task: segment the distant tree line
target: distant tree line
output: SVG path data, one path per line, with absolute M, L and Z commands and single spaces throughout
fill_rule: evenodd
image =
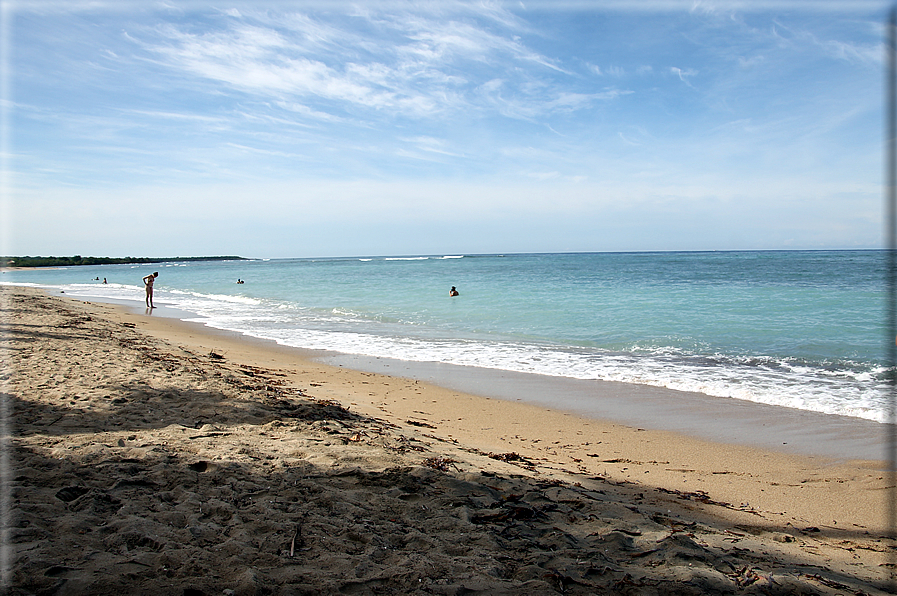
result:
M 238 256 L 185 257 L 159 258 L 137 257 L 83 257 L 79 255 L 70 257 L 57 257 L 53 256 L 45 257 L 38 256 L 8 257 L 0 257 L 0 266 L 11 267 L 43 267 L 88 265 L 157 263 L 181 261 L 210 261 L 233 260 L 247 260 Z

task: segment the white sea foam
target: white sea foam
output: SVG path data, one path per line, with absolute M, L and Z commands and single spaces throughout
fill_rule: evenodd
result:
M 289 346 L 420 362 L 435 362 L 589 380 L 603 380 L 663 387 L 680 391 L 697 392 L 716 397 L 731 398 L 884 422 L 883 396 L 880 391 L 865 389 L 863 384 L 852 383 L 851 375 L 843 374 L 843 382 L 820 383 L 818 378 L 811 377 L 809 371 L 794 373 L 785 369 L 762 371 L 755 367 L 732 365 L 712 367 L 691 364 L 687 360 L 597 352 L 572 351 L 549 346 L 501 342 L 488 342 L 469 340 L 434 340 L 406 337 L 391 337 L 364 333 L 292 328 L 247 328 L 245 319 L 216 317 L 195 319 L 211 326 L 245 333 Z
M 216 294 L 207 294 L 195 292 L 186 292 L 178 290 L 169 290 L 168 293 L 173 296 L 188 296 L 193 298 L 232 303 L 236 303 L 252 305 L 261 305 L 264 301 L 254 298 L 236 295 Z

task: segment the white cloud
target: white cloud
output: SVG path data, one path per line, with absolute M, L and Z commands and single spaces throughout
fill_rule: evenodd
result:
M 202 114 L 178 112 L 155 111 L 131 109 L 125 109 L 120 111 L 127 115 L 136 115 L 162 119 L 199 122 L 209 124 L 223 124 L 226 120 L 217 116 L 207 116 Z
M 784 24 L 781 20 L 776 20 L 772 31 L 773 35 L 783 47 L 810 48 L 821 51 L 824 55 L 849 62 L 878 66 L 883 62 L 884 56 L 883 41 L 872 43 L 861 43 L 839 39 L 826 39 L 821 35 L 804 28 Z M 881 38 L 884 34 L 884 27 L 880 25 L 877 37 Z
M 286 104 L 307 105 L 310 115 L 336 117 L 341 110 L 359 108 L 381 112 L 392 110 L 406 116 L 420 118 L 447 111 L 477 109 L 470 91 L 481 83 L 467 66 L 479 64 L 484 72 L 516 73 L 515 79 L 505 80 L 515 97 L 503 100 L 514 105 L 502 111 L 511 117 L 529 118 L 553 107 L 568 110 L 587 106 L 590 95 L 560 92 L 554 97 L 546 97 L 544 90 L 550 87 L 538 81 L 538 74 L 525 72 L 534 65 L 565 77 L 571 74 L 556 61 L 526 47 L 518 35 L 490 32 L 481 26 L 457 19 L 437 20 L 423 14 L 388 20 L 382 15 L 365 16 L 375 28 L 363 36 L 300 14 L 291 14 L 276 24 L 270 14 L 258 17 L 241 13 L 242 19 L 204 31 L 194 31 L 172 24 L 142 34 L 135 31 L 127 34 L 168 68 Z M 486 11 L 502 23 L 518 24 L 501 11 Z M 335 102 L 328 106 L 310 106 L 306 100 Z M 532 95 L 530 90 L 541 87 L 540 94 Z
M 462 157 L 462 154 L 446 149 L 446 140 L 423 136 L 410 138 L 400 138 L 399 140 L 412 144 L 422 151 L 453 157 Z
M 528 172 L 526 175 L 531 178 L 542 181 L 552 179 L 558 178 L 560 176 L 559 172 L 555 171 L 549 172 Z
M 609 76 L 617 77 L 621 77 L 625 76 L 625 68 L 618 66 L 611 66 L 606 68 L 604 72 Z
M 638 146 L 642 144 L 638 142 L 628 138 L 623 132 L 619 132 L 618 135 L 624 143 L 629 144 L 627 145 Z
M 687 79 L 687 77 L 692 77 L 698 75 L 697 71 L 692 69 L 688 69 L 684 70 L 677 67 L 671 67 L 670 71 L 678 76 L 679 79 L 687 85 L 692 86 L 690 82 Z
M 347 120 L 329 113 L 314 109 L 304 104 L 287 101 L 277 101 L 275 104 L 285 110 L 295 112 L 312 119 L 330 122 L 342 122 Z

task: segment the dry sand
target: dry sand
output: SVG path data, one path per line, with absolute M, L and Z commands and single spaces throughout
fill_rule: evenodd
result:
M 51 297 L 33 289 L 0 287 L 3 329 L 2 368 L 6 446 L 2 476 L 4 532 L 0 562 L 8 594 L 206 594 L 886 594 L 894 559 L 893 543 L 885 537 L 886 476 L 883 462 L 840 462 L 706 442 L 671 433 L 643 430 L 500 400 L 472 396 L 410 380 L 321 365 L 308 354 L 114 306 Z

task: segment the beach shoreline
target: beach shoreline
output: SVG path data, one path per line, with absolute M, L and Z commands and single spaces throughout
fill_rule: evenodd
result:
M 155 319 L 173 319 L 189 327 L 198 326 L 199 332 L 249 342 L 262 348 L 281 349 L 317 362 L 361 371 L 413 379 L 476 396 L 525 403 L 547 409 L 564 411 L 589 419 L 611 421 L 622 425 L 676 433 L 716 443 L 734 444 L 795 455 L 816 456 L 842 461 L 861 460 L 873 462 L 883 470 L 887 468 L 887 428 L 885 424 L 862 418 L 824 413 L 731 398 L 723 398 L 662 387 L 612 381 L 578 379 L 435 362 L 412 361 L 286 346 L 274 341 L 205 325 L 201 315 L 162 305 L 150 311 L 137 300 L 130 301 L 92 297 L 79 297 L 70 299 L 116 305 L 135 315 L 150 315 Z
M 610 381 L 577 379 L 431 362 L 411 362 L 386 358 L 339 354 L 315 355 L 317 361 L 380 374 L 408 377 L 476 396 L 525 403 L 547 409 L 564 411 L 583 418 L 610 421 L 627 426 L 671 432 L 716 443 L 734 444 L 796 455 L 819 456 L 840 461 L 860 460 L 877 461 L 885 469 L 884 455 L 887 429 L 884 424 L 865 419 L 821 413 L 730 398 L 722 398 L 654 386 Z
M 220 494 L 228 474 L 202 489 L 199 481 L 231 468 L 283 479 L 301 469 L 292 486 L 307 484 L 304 494 L 329 486 L 332 535 L 347 537 L 345 556 L 322 566 L 324 525 L 308 527 L 303 553 L 319 557 L 299 571 L 295 560 L 297 531 L 280 529 L 279 546 L 254 545 L 252 572 L 243 564 L 238 579 L 223 573 L 213 584 L 249 594 L 268 584 L 287 593 L 286 566 L 308 579 L 315 564 L 330 574 L 309 580 L 319 588 L 360 582 L 362 594 L 393 581 L 399 594 L 424 585 L 426 564 L 407 554 L 401 574 L 399 559 L 389 559 L 356 518 L 377 519 L 388 507 L 411 507 L 401 515 L 424 515 L 442 529 L 417 540 L 415 552 L 443 552 L 443 584 L 429 577 L 427 594 L 483 586 L 483 592 L 559 593 L 557 582 L 570 593 L 641 582 L 645 586 L 677 586 L 681 593 L 702 593 L 698 588 L 712 584 L 717 593 L 734 593 L 750 584 L 780 594 L 802 582 L 822 593 L 836 593 L 839 585 L 877 594 L 888 577 L 893 552 L 887 539 L 885 462 L 789 454 L 589 418 L 516 401 L 478 396 L 399 375 L 389 376 L 322 362 L 334 356 L 293 349 L 171 318 L 151 316 L 123 306 L 52 297 L 34 289 L 3 287 L 5 393 L 12 398 L 13 486 L 12 587 L 39 570 L 39 582 L 97 587 L 110 560 L 121 556 L 134 577 L 111 568 L 116 581 L 144 587 L 178 565 L 166 546 L 176 540 L 158 525 L 176 513 L 179 540 L 221 546 L 258 520 Z M 526 560 L 492 531 L 496 523 L 519 538 L 550 517 L 554 529 L 567 537 L 568 561 Z M 192 474 L 191 489 L 141 490 L 146 484 L 90 485 L 92 467 L 114 465 L 141 469 L 129 475 L 159 488 L 174 472 Z M 99 532 L 90 522 L 104 515 L 119 516 L 128 508 L 127 525 L 93 543 L 93 564 L 50 553 L 60 544 L 38 545 L 43 541 L 91 542 Z M 282 485 L 269 495 L 279 514 L 310 520 L 317 510 Z M 599 572 L 571 563 L 576 557 L 595 558 L 595 540 L 612 553 Z M 541 494 L 546 506 L 510 509 L 508 494 Z M 482 551 L 445 548 L 462 530 L 482 540 Z M 226 528 L 229 539 L 203 534 L 213 499 L 219 531 Z M 117 485 L 140 505 L 105 508 Z M 197 584 L 195 573 L 179 566 L 169 585 Z M 35 494 L 21 485 L 41 486 L 50 468 L 67 467 Z M 465 504 L 464 512 L 440 499 L 454 490 Z M 207 553 L 206 570 L 235 561 Z M 473 569 L 471 560 L 485 558 L 503 570 Z M 386 484 L 370 479 L 394 470 L 407 470 Z M 744 549 L 741 560 L 721 565 L 729 549 Z M 349 493 L 358 495 L 351 512 L 340 510 Z M 337 490 L 346 473 L 364 479 Z M 441 485 L 440 498 L 416 483 L 426 476 L 426 487 Z M 61 516 L 53 522 L 38 519 L 55 507 Z M 283 412 L 330 412 L 315 419 Z M 571 500 L 560 499 L 558 491 L 584 491 Z M 407 584 L 409 564 L 420 582 Z M 414 522 L 396 531 L 407 537 Z M 554 518 L 563 503 L 567 513 Z

